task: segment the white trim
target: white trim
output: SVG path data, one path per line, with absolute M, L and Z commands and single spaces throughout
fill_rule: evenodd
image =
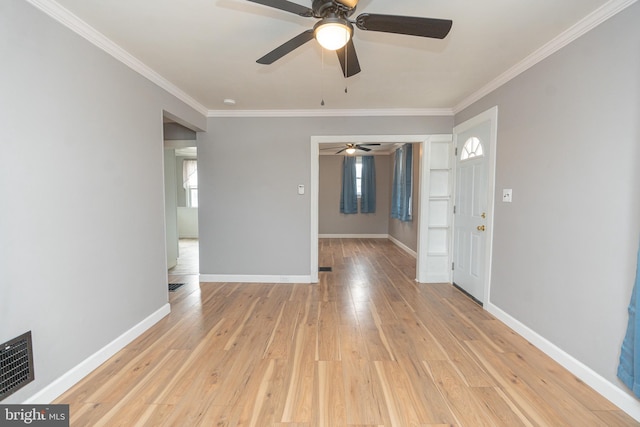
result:
M 518 63 L 466 98 L 453 107 L 454 114 L 458 113 L 519 75 L 591 30 L 636 2 L 638 0 L 610 0 L 577 23 L 538 49 Z
M 499 320 L 512 329 L 565 368 L 604 397 L 610 401 L 636 420 L 640 422 L 640 402 L 622 389 L 618 387 L 578 360 L 551 342 L 510 315 L 491 303 L 484 305 L 485 309 Z
M 335 109 L 281 110 L 209 110 L 206 117 L 375 117 L 382 116 L 386 117 L 395 116 L 453 116 L 454 112 L 451 108 L 439 108 L 419 109 L 402 108 L 398 109 Z
M 439 283 L 443 283 L 450 284 L 451 282 L 451 275 L 442 273 L 440 274 L 433 274 L 429 273 L 427 276 L 426 283 L 433 284 Z
M 483 304 L 489 303 L 490 299 L 492 255 L 494 228 L 494 213 L 496 169 L 497 133 L 498 107 L 495 106 L 454 127 L 453 134 L 454 142 L 454 146 L 458 148 L 458 134 L 485 122 L 490 121 L 490 133 L 488 166 L 487 175 L 487 216 L 486 220 L 488 232 L 485 247 L 485 270 L 483 300 Z M 453 199 L 455 204 L 457 194 L 455 193 L 457 172 L 457 155 L 453 163 L 453 178 L 454 184 Z M 453 216 L 452 229 L 451 252 L 455 253 L 456 250 L 453 237 L 455 233 L 455 215 Z
M 320 154 L 319 143 L 311 136 L 310 157 L 310 240 L 311 244 L 310 249 L 310 282 L 315 284 L 319 282 L 319 195 L 319 164 Z
M 418 253 L 410 248 L 400 241 L 392 236 L 387 237 L 390 241 L 413 257 L 417 259 L 418 255 Z
M 107 360 L 150 328 L 171 312 L 170 305 L 171 304 L 167 303 L 127 331 L 70 370 L 54 381 L 24 401 L 23 404 L 48 404 L 54 400 L 81 380 Z
M 26 0 L 40 10 L 69 29 L 104 51 L 130 68 L 188 105 L 202 115 L 206 115 L 209 110 L 188 94 L 165 78 L 94 28 L 65 8 L 53 0 Z
M 351 238 L 372 239 L 385 239 L 389 238 L 389 234 L 319 234 L 318 237 L 321 238 Z
M 240 283 L 268 283 L 272 284 L 281 283 L 305 283 L 303 284 L 311 283 L 311 278 L 307 275 L 241 275 L 219 274 L 199 274 L 199 282 L 214 282 L 219 283 L 223 282 Z

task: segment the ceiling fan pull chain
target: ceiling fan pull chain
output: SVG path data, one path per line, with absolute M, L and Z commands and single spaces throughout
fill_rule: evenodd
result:
M 344 90 L 345 94 L 348 93 L 348 88 L 347 90 L 348 84 L 348 74 L 349 76 L 348 69 L 348 64 L 349 66 L 348 59 L 348 43 L 344 46 L 345 60 L 345 72 L 344 76 L 345 82 L 345 88 Z
M 325 105 L 324 96 L 324 49 L 321 48 L 321 97 L 321 101 L 320 105 L 323 106 Z

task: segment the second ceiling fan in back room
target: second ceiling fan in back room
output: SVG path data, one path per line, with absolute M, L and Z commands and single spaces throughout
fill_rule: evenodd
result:
M 285 0 L 247 0 L 305 17 L 320 19 L 312 29 L 307 30 L 296 36 L 257 60 L 261 64 L 271 64 L 314 38 L 326 49 L 336 51 L 339 60 L 345 77 L 351 77 L 361 71 L 352 36 L 354 25 L 360 30 L 402 34 L 423 37 L 441 39 L 446 37 L 452 26 L 452 20 L 406 16 L 362 13 L 353 21 L 348 18 L 355 12 L 359 0 L 313 0 L 310 8 Z
M 372 151 L 372 149 L 367 147 L 375 146 L 379 146 L 382 144 L 378 143 L 359 144 L 351 143 L 345 143 L 345 147 L 336 152 L 335 154 L 339 154 L 346 151 L 346 154 L 351 155 L 355 154 L 357 150 L 368 152 Z M 320 150 L 335 150 L 336 147 L 327 147 Z

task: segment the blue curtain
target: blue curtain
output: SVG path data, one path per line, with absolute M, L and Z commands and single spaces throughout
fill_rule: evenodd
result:
M 638 288 L 640 287 L 640 250 L 639 248 L 637 263 L 636 276 L 628 311 L 629 316 L 627 330 L 622 346 L 621 351 L 617 375 L 629 389 L 631 389 L 636 396 L 640 398 L 640 318 L 637 316 L 640 311 L 640 301 L 637 297 Z
M 413 173 L 412 144 L 406 144 L 398 149 L 395 154 L 394 174 L 392 188 L 392 198 L 391 217 L 404 221 L 412 221 L 412 189 Z
M 353 156 L 345 156 L 343 159 L 343 164 L 342 185 L 340 203 L 340 212 L 347 214 L 354 214 L 358 213 L 357 200 L 356 165 L 356 158 Z
M 362 156 L 361 188 L 360 211 L 362 213 L 375 213 L 376 207 L 376 192 L 375 169 L 375 163 L 374 156 Z

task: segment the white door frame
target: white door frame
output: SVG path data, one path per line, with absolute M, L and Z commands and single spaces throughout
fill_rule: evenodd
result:
M 490 145 L 487 174 L 487 224 L 488 232 L 485 244 L 485 259 L 483 303 L 485 306 L 490 303 L 491 271 L 494 228 L 495 179 L 496 164 L 497 129 L 498 111 L 498 107 L 495 106 L 454 127 L 453 134 L 453 139 L 454 147 L 461 149 L 460 144 L 458 144 L 458 134 L 476 126 L 486 121 L 490 121 Z M 457 171 L 457 155 L 453 163 L 454 190 L 453 200 L 456 200 L 457 193 L 455 195 Z M 452 232 L 450 241 L 453 255 L 457 249 L 455 246 L 454 232 Z M 452 226 L 455 231 L 455 222 Z
M 310 203 L 311 207 L 310 232 L 310 282 L 315 283 L 319 282 L 318 266 L 319 220 L 319 145 L 323 143 L 342 143 L 346 142 L 362 144 L 371 143 L 421 143 L 420 171 L 424 170 L 426 156 L 428 152 L 427 144 L 431 135 L 343 135 L 341 136 L 311 136 L 310 165 Z M 421 283 L 426 280 L 427 260 L 427 249 L 427 225 L 421 226 L 421 217 L 418 221 L 418 245 L 416 271 L 416 281 Z M 428 198 L 429 187 L 421 181 L 420 186 L 419 208 L 420 216 L 428 210 Z M 421 180 L 424 174 L 420 173 Z

